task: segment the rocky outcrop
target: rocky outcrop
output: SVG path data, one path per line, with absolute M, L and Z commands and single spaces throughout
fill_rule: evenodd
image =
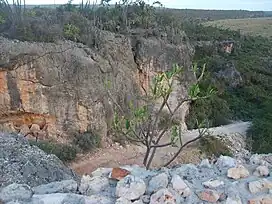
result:
M 268 155 L 253 155 L 246 164 L 227 156 L 222 156 L 214 163 L 210 163 L 206 161 L 198 165 L 188 164 L 178 165 L 172 168 L 163 168 L 151 171 L 146 170 L 136 165 L 123 167 L 114 169 L 106 168 L 99 168 L 91 175 L 84 175 L 81 180 L 80 184 L 70 179 L 37 186 L 33 188 L 23 183 L 18 184 L 14 183 L 0 189 L 0 199 L 4 203 L 44 204 L 51 203 L 60 204 L 64 203 L 83 204 L 94 204 L 98 203 L 105 204 L 158 204 L 169 203 L 173 204 L 184 203 L 218 203 L 231 204 L 254 203 L 272 203 L 272 190 L 271 163 L 272 154 Z M 264 165 L 255 164 L 257 158 Z M 122 179 L 120 176 L 124 171 L 130 174 L 123 174 Z M 113 171 L 114 175 L 118 175 L 118 179 L 113 178 Z M 266 174 L 260 174 L 261 170 Z
M 31 187 L 56 181 L 59 181 L 67 179 L 72 179 L 77 181 L 78 179 L 77 175 L 73 171 L 68 168 L 54 155 L 48 155 L 41 150 L 35 146 L 31 146 L 26 139 L 19 135 L 12 134 L 0 133 L 0 188 L 9 184 L 16 183 L 22 183 L 27 185 Z M 23 191 L 19 190 L 24 194 Z
M 174 62 L 185 67 L 185 78 L 176 86 L 176 90 L 171 99 L 173 105 L 179 100 L 187 95 L 187 88 L 194 78 L 189 68 L 194 50 L 187 41 L 178 45 L 170 45 L 162 40 L 138 38 L 136 41 L 132 38 L 94 29 L 90 34 L 95 40 L 95 45 L 91 48 L 79 43 L 67 41 L 61 41 L 57 44 L 51 43 L 37 43 L 14 41 L 4 38 L 0 38 L 1 51 L 0 56 L 0 121 L 1 129 L 20 132 L 25 135 L 32 135 L 39 138 L 46 139 L 66 140 L 75 133 L 93 130 L 102 136 L 102 142 L 105 141 L 113 114 L 113 106 L 106 94 L 105 86 L 109 81 L 111 94 L 115 101 L 126 109 L 129 100 L 134 100 L 144 89 L 148 89 L 148 84 L 155 73 L 170 69 Z M 188 104 L 181 108 L 181 123 L 185 124 L 184 119 L 188 109 Z

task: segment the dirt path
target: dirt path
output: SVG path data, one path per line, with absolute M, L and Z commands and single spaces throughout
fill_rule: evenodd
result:
M 78 159 L 74 162 L 70 164 L 70 167 L 75 170 L 79 174 L 89 174 L 96 169 L 100 167 L 118 167 L 124 165 L 136 164 L 142 166 L 142 162 L 144 157 L 145 147 L 143 146 L 130 145 L 126 147 L 123 147 L 115 143 L 114 145 L 105 149 L 100 149 L 93 153 L 85 155 L 79 155 Z M 236 133 L 245 134 L 250 124 L 246 122 L 238 122 L 233 124 L 208 129 L 212 134 L 220 134 L 218 135 Z M 202 160 L 205 155 L 201 154 L 197 148 L 189 147 L 184 149 L 177 159 L 172 164 L 183 163 L 198 163 Z M 158 150 L 152 164 L 152 167 L 158 167 L 162 165 L 172 157 L 177 148 L 171 147 L 165 147 Z M 184 141 L 187 141 L 194 138 L 198 136 L 198 131 L 193 130 L 185 132 L 183 137 Z M 162 143 L 168 142 L 166 139 L 161 142 Z

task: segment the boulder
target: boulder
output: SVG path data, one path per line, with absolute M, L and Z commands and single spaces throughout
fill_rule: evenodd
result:
M 191 195 L 191 191 L 187 184 L 182 180 L 180 176 L 176 175 L 175 174 L 172 178 L 171 182 L 173 189 L 179 193 L 182 197 L 189 197 L 187 196 Z
M 175 196 L 167 189 L 160 189 L 160 190 L 153 194 L 150 199 L 150 204 L 175 204 L 177 203 L 176 200 Z
M 107 194 L 107 195 L 111 193 L 111 189 L 109 179 L 106 177 L 102 177 L 98 176 L 94 177 L 90 177 L 89 175 L 86 175 L 82 177 L 80 187 L 79 185 L 79 190 L 82 194 L 90 196 L 90 195 L 101 194 Z
M 124 179 L 123 178 L 130 174 L 130 171 L 126 170 L 127 169 L 117 168 L 113 168 L 110 175 L 110 178 L 118 180 Z
M 220 169 L 224 169 L 228 168 L 235 167 L 237 163 L 236 160 L 228 156 L 223 156 L 221 155 L 216 162 L 216 166 Z
M 117 183 L 116 190 L 116 196 L 125 198 L 129 200 L 135 200 L 140 198 L 144 194 L 146 190 L 146 186 L 145 182 L 141 179 L 137 177 L 129 175 L 127 176 Z
M 267 166 L 258 166 L 254 172 L 253 174 L 256 176 L 264 177 L 269 176 L 270 173 L 269 170 Z
M 250 192 L 254 194 L 257 193 L 266 191 L 268 192 L 271 188 L 272 190 L 272 182 L 269 180 L 265 179 L 262 179 L 258 180 L 249 182 L 248 187 Z
M 110 174 L 112 170 L 112 168 L 98 168 L 90 174 L 94 177 L 99 176 L 104 177 L 108 177 Z
M 30 201 L 33 194 L 33 192 L 29 186 L 25 184 L 18 184 L 14 183 L 7 186 L 0 191 L 0 201 L 7 202 L 15 200 Z
M 217 191 L 211 190 L 204 190 L 202 191 L 201 191 L 197 193 L 199 198 L 200 199 L 204 201 L 210 202 L 211 203 L 215 203 L 220 199 L 220 195 Z
M 236 180 L 241 178 L 245 178 L 249 176 L 250 174 L 248 170 L 242 165 L 239 165 L 236 167 L 228 169 L 227 175 L 228 177 Z
M 161 173 L 157 175 L 153 177 L 152 177 L 148 184 L 147 192 L 150 194 L 159 190 L 162 188 L 166 188 L 168 184 L 169 180 L 168 182 L 168 175 L 165 173 Z
M 44 184 L 39 186 L 33 187 L 33 190 L 35 194 L 44 194 L 61 193 L 75 193 L 77 190 L 77 182 L 73 180 L 63 180 L 63 181 L 48 183 L 50 184 Z

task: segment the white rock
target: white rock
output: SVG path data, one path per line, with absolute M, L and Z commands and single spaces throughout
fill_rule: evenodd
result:
M 228 156 L 223 156 L 221 155 L 218 159 L 216 163 L 216 166 L 220 169 L 224 168 L 228 168 L 235 167 L 237 163 L 236 160 Z
M 133 203 L 129 200 L 125 198 L 121 197 L 122 198 L 118 198 L 115 203 L 116 204 L 131 204 Z
M 155 193 L 151 196 L 150 203 L 151 204 L 176 204 L 176 200 L 173 194 L 167 189 L 161 189 Z
M 88 175 L 82 177 L 81 182 L 79 189 L 80 192 L 84 195 L 88 195 L 88 196 L 103 192 L 104 191 L 106 191 L 110 189 L 110 186 L 109 179 L 105 177 L 95 176 L 97 177 L 91 177 Z
M 150 193 L 150 194 L 159 190 L 162 188 L 166 188 L 168 184 L 169 180 L 168 182 L 168 175 L 166 173 L 163 173 L 159 174 L 151 178 L 151 180 L 149 182 L 147 192 Z
M 60 193 L 73 193 L 77 191 L 77 185 L 76 181 L 72 180 L 65 180 L 58 182 L 54 182 L 47 184 L 42 185 L 34 187 L 33 190 L 35 194 L 43 194 Z
M 144 181 L 141 179 L 137 177 L 130 175 L 127 176 L 117 183 L 116 190 L 116 196 L 125 198 L 129 200 L 134 200 L 138 199 L 144 194 L 146 190 L 146 186 Z
M 258 166 L 253 174 L 256 176 L 264 176 L 264 177 L 268 176 L 270 172 L 269 171 L 268 167 L 266 166 L 259 166 L 259 168 Z
M 0 192 L 0 200 L 2 200 L 4 202 L 8 202 L 14 200 L 21 200 L 26 201 L 30 200 L 33 194 L 33 192 L 29 186 L 25 184 L 19 184 L 13 183 L 3 188 Z
M 199 166 L 203 168 L 212 168 L 212 166 L 209 161 L 208 159 L 203 159 L 200 164 Z
M 232 198 L 233 197 L 228 197 L 226 201 L 226 204 L 243 204 L 240 197 L 236 197 Z
M 182 180 L 180 176 L 176 175 L 175 174 L 172 178 L 171 182 L 172 184 L 173 189 L 179 193 L 183 197 L 189 197 L 187 196 L 191 195 L 191 191 L 187 184 Z
M 205 182 L 202 183 L 202 184 L 204 187 L 213 189 L 218 187 L 224 185 L 224 182 L 220 180 L 215 179 L 217 180 L 210 179 L 212 180 L 209 180 Z

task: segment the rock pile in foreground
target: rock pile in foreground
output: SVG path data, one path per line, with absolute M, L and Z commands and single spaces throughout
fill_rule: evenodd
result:
M 81 179 L 80 184 L 71 179 L 31 187 L 23 183 L 19 184 L 13 183 L 1 189 L 0 194 L 0 199 L 3 203 L 14 204 L 109 204 L 163 204 L 188 203 L 192 204 L 209 203 L 242 204 L 242 203 L 259 204 L 268 204 L 272 203 L 272 179 L 271 175 L 272 163 L 272 154 L 270 155 L 253 155 L 248 162 L 242 164 L 238 161 L 230 157 L 225 156 L 221 156 L 214 164 L 210 164 L 208 160 L 204 160 L 198 165 L 188 164 L 175 166 L 171 169 L 165 168 L 149 171 L 137 166 L 126 166 L 119 168 L 99 168 L 90 175 L 84 175 Z
M 31 146 L 25 138 L 20 135 L 15 134 L 1 133 L 0 131 L 0 188 L 7 185 L 11 184 L 15 182 L 20 183 L 24 183 L 30 186 L 35 186 L 52 182 L 64 180 L 69 179 L 80 180 L 72 170 L 68 168 L 54 155 L 49 155 L 37 147 L 35 146 Z

